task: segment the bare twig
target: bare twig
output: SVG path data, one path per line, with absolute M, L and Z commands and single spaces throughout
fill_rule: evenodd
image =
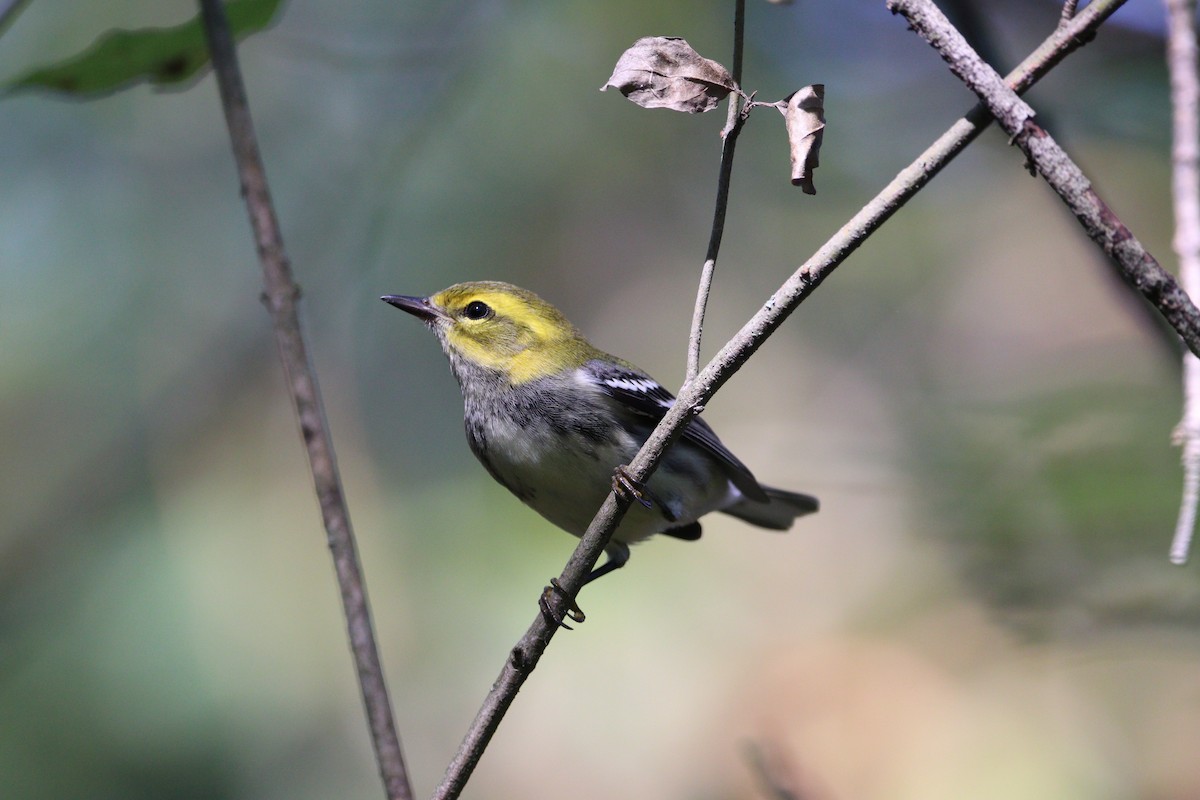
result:
M 940 8 L 984 60 L 998 69 L 1004 66 L 1001 49 L 986 18 L 984 5 L 976 0 L 940 0 Z
M 740 89 L 743 77 L 745 14 L 745 0 L 735 0 L 734 13 L 733 48 L 731 68 L 731 74 L 735 83 Z M 731 103 L 727 113 L 726 131 L 732 127 L 737 113 L 737 104 Z
M 3 0 L 0 3 L 0 35 L 2 35 L 15 20 L 17 16 L 21 13 L 31 0 Z
M 1125 280 L 1153 304 L 1179 334 L 1192 352 L 1200 355 L 1200 313 L 1169 272 L 1162 268 L 1100 197 L 1079 168 L 1046 131 L 1034 122 L 1034 110 L 1016 94 L 993 69 L 980 59 L 930 0 L 887 0 L 889 9 L 904 16 L 912 29 L 928 41 L 948 63 L 952 72 L 962 80 L 978 95 L 1001 126 L 1073 212 L 1088 234 L 1118 265 Z
M 985 109 L 978 105 L 897 176 L 790 277 L 693 380 L 684 385 L 674 406 L 669 410 L 629 466 L 628 473 L 633 480 L 645 481 L 657 466 L 668 445 L 677 437 L 688 420 L 785 320 L 787 316 L 869 236 L 882 225 L 976 137 L 992 121 Z M 528 631 L 514 647 L 433 797 L 443 800 L 459 796 L 507 710 L 557 630 L 538 613 Z M 1056 31 L 1008 77 L 1019 92 L 1027 89 L 1067 55 L 1089 40 L 1094 31 L 1125 0 L 1095 0 L 1067 26 Z M 559 612 L 576 596 L 588 571 L 595 565 L 628 505 L 610 492 L 558 579 L 565 596 L 551 595 L 551 603 Z
M 714 276 L 716 262 L 722 239 L 731 181 L 732 165 L 737 139 L 745 119 L 742 109 L 743 102 L 738 93 L 730 93 L 728 100 L 728 111 L 726 125 L 722 132 L 722 150 L 713 222 L 705 261 L 701 273 L 690 332 L 684 384 L 693 380 L 699 371 L 704 318 Z M 734 82 L 740 87 L 742 79 L 745 0 L 736 0 L 735 5 L 733 62 L 731 70 Z
M 520 688 L 533 670 L 558 628 L 539 613 L 530 627 L 514 647 L 466 734 L 433 797 L 437 800 L 446 800 L 459 797 L 479 760 Z M 547 599 L 560 618 L 570 601 L 574 599 L 588 573 L 596 563 L 628 507 L 629 501 L 610 493 L 571 556 L 558 579 L 562 592 L 550 594 Z M 666 446 L 664 440 L 656 447 L 644 446 L 639 456 L 645 455 L 640 464 L 636 458 L 627 472 L 635 480 L 644 480 L 657 464 Z M 673 439 L 678 431 L 670 430 Z
M 1178 337 L 1154 307 L 1143 300 L 1126 282 L 1117 263 L 1100 251 L 1091 251 L 1098 267 L 1104 270 L 1116 291 L 1118 301 L 1122 307 L 1146 333 L 1155 338 L 1168 358 L 1175 359 L 1184 350 Z M 978 30 L 965 30 L 954 13 L 947 13 L 948 18 L 963 32 L 966 39 L 984 60 L 996 67 L 1000 64 L 997 55 L 997 51 L 989 37 L 980 37 Z M 1051 110 L 1040 109 L 1038 115 L 1041 126 L 1048 131 L 1056 132 L 1060 144 L 1064 144 L 1062 132 L 1057 130 Z M 1058 24 L 1059 29 L 1065 26 L 1076 13 L 1077 3 L 1072 0 L 1068 0 L 1063 6 Z M 955 6 L 963 9 L 976 8 L 979 4 L 973 0 L 957 0 Z M 950 7 L 941 6 L 948 12 Z
M 389 800 L 411 800 L 412 794 L 392 713 L 372 625 L 364 581 L 315 374 L 310 361 L 297 314 L 300 290 L 293 278 L 275 213 L 226 16 L 221 0 L 199 0 L 239 176 L 264 276 L 264 301 L 270 313 L 283 367 L 304 441 L 342 597 L 350 641 L 377 761 Z
M 1078 0 L 1065 0 L 1061 13 L 1059 27 L 1066 25 L 1075 14 L 1078 2 Z
M 1196 0 L 1166 0 L 1168 16 L 1168 64 L 1170 75 L 1173 117 L 1173 145 L 1172 150 L 1175 229 L 1173 244 L 1179 263 L 1180 278 L 1185 290 L 1194 295 L 1200 290 L 1200 83 L 1197 72 Z M 1175 433 L 1181 445 L 1184 478 L 1181 505 L 1170 553 L 1171 562 L 1178 564 L 1186 563 L 1195 526 L 1198 503 L 1200 499 L 1200 361 L 1191 352 L 1183 355 L 1183 389 L 1184 411 Z
M 715 272 L 715 258 L 708 256 L 702 267 L 693 314 L 688 345 L 688 355 L 683 386 L 692 381 L 699 372 L 703 326 L 708 301 Z M 726 160 L 722 158 L 722 168 Z M 713 246 L 710 240 L 710 253 Z

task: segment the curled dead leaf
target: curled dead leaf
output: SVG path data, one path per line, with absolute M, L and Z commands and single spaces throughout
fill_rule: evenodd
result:
M 819 166 L 819 152 L 822 141 L 825 122 L 823 106 L 824 84 L 814 84 L 800 89 L 776 105 L 784 116 L 790 145 L 793 184 L 801 187 L 806 194 L 816 194 L 811 173 Z
M 701 113 L 712 109 L 732 91 L 738 90 L 729 72 L 718 62 L 702 57 L 681 37 L 643 37 L 621 55 L 602 91 L 612 86 L 633 102 L 645 108 L 665 108 L 688 113 Z

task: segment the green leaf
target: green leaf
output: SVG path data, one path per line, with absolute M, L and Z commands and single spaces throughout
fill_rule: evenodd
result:
M 4 87 L 6 93 L 29 89 L 48 89 L 81 97 L 92 97 L 111 93 L 145 81 L 157 86 L 180 84 L 192 78 L 209 64 L 209 54 L 201 17 L 196 17 L 175 27 L 132 30 L 116 29 L 103 34 L 84 51 L 60 62 L 33 70 L 11 81 Z M 271 22 L 283 0 L 230 0 L 225 6 L 233 36 L 238 39 L 263 29 Z

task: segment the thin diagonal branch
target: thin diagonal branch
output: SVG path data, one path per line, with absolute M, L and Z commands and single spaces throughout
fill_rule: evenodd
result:
M 233 42 L 221 0 L 199 0 L 236 164 L 264 277 L 264 301 L 270 313 L 282 363 L 303 438 L 342 597 L 350 642 L 380 773 L 389 800 L 412 800 L 412 793 L 392 713 L 372 625 L 365 586 L 319 390 L 297 313 L 300 290 L 294 280 L 273 206 Z
M 691 418 L 825 278 L 987 127 L 991 120 L 983 106 L 976 106 L 898 175 L 792 275 L 693 380 L 683 386 L 674 406 L 669 410 L 628 467 L 629 477 L 644 482 L 657 466 L 667 448 Z M 510 654 L 469 729 L 434 796 L 438 800 L 457 799 L 512 702 L 557 630 L 539 614 Z M 1019 91 L 1025 91 L 1068 54 L 1090 40 L 1099 26 L 1125 0 L 1093 0 L 1086 9 L 1041 44 L 1007 79 Z M 588 571 L 598 560 L 628 505 L 610 492 L 558 579 L 567 597 L 551 596 L 551 605 L 559 612 L 576 596 Z
M 911 27 L 939 52 L 952 71 L 978 95 L 999 124 L 1026 155 L 1030 162 L 1073 212 L 1088 234 L 1117 264 L 1124 279 L 1154 305 L 1179 334 L 1192 352 L 1200 355 L 1200 313 L 1170 273 L 1163 268 L 1101 198 L 1080 169 L 1045 130 L 1035 123 L 1033 109 L 1018 96 L 990 66 L 984 63 L 930 0 L 887 0 L 889 9 L 904 16 Z
M 29 4 L 30 0 L 3 0 L 0 3 L 0 35 L 2 35 L 11 25 L 24 8 Z
M 742 108 L 744 101 L 738 92 L 731 92 L 728 98 L 728 111 L 726 125 L 722 132 L 722 149 L 712 227 L 705 261 L 702 268 L 690 331 L 684 385 L 694 379 L 700 368 L 701 344 L 705 314 L 723 234 L 731 184 L 732 166 L 737 139 L 745 120 Z M 745 0 L 736 0 L 735 5 L 733 58 L 731 71 L 734 82 L 740 89 L 742 78 L 744 29 L 745 25 Z
M 1167 0 L 1168 32 L 1167 60 L 1170 76 L 1173 117 L 1173 201 L 1175 221 L 1174 247 L 1179 263 L 1180 278 L 1185 290 L 1194 295 L 1200 291 L 1200 77 L 1198 71 L 1196 20 L 1196 0 Z M 1170 553 L 1170 560 L 1176 564 L 1186 564 L 1194 531 L 1200 492 L 1200 361 L 1191 352 L 1183 355 L 1183 415 L 1175 434 L 1182 446 L 1183 484 L 1181 505 Z

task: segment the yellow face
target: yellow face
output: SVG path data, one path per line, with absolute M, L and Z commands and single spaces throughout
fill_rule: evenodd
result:
M 497 282 L 472 282 L 458 284 L 431 296 L 428 302 L 442 313 L 432 324 L 448 349 L 477 364 L 506 373 L 513 384 L 522 384 L 562 369 L 564 358 L 573 356 L 582 340 L 578 332 L 557 309 L 531 292 L 511 285 Z

